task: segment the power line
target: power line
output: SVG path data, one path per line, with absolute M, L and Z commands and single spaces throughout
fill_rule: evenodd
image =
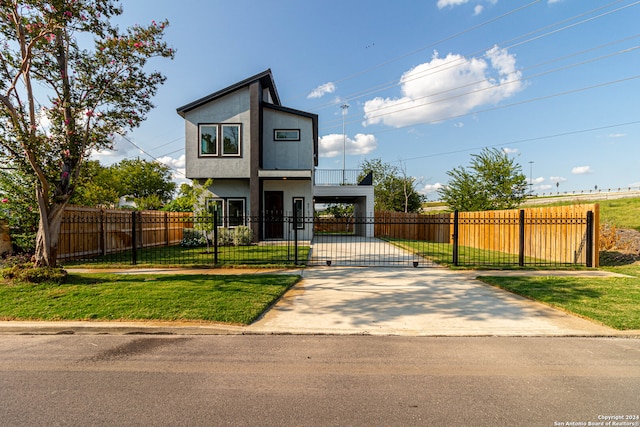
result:
M 128 142 L 133 146 L 139 150 L 144 154 L 151 158 L 155 161 L 164 165 L 171 170 L 180 175 L 186 178 L 186 175 L 182 172 L 162 162 L 157 158 L 153 156 L 147 152 L 124 135 L 120 134 L 119 134 L 122 138 Z
M 414 55 L 427 49 L 432 48 L 438 45 L 485 26 L 539 3 L 542 0 L 535 0 L 529 3 L 511 10 L 503 14 L 453 34 L 434 42 L 430 43 L 419 48 L 373 66 L 334 81 L 334 83 L 340 83 L 366 74 L 376 69 L 381 68 L 387 65 L 405 58 Z M 288 100 L 300 97 L 305 95 L 298 95 L 298 96 L 287 99 Z
M 640 4 L 640 0 L 634 2 L 589 18 L 548 32 L 522 41 L 503 48 L 508 49 L 520 46 L 525 44 L 589 22 L 620 11 L 636 5 Z M 541 28 L 505 42 L 497 43 L 494 45 L 499 45 L 525 37 L 553 27 L 596 12 L 619 3 L 624 0 L 617 0 L 608 4 L 579 14 L 572 17 Z M 464 64 L 465 60 L 479 53 L 488 51 L 484 49 L 468 55 L 463 56 L 458 60 L 459 64 L 454 61 L 424 71 L 422 75 L 418 74 L 411 79 L 401 82 L 404 83 L 435 74 L 442 71 Z M 350 101 L 370 95 L 392 87 L 398 86 L 400 83 L 396 81 L 392 81 L 365 89 L 344 98 Z M 323 109 L 335 105 L 332 103 L 325 103 L 315 109 Z M 426 49 L 425 47 L 413 53 Z M 439 70 L 438 69 L 446 66 L 446 68 Z
M 454 154 L 479 150 L 486 148 L 490 148 L 507 146 L 536 141 L 567 136 L 613 128 L 640 124 L 640 120 L 630 122 L 608 125 L 585 129 L 571 131 L 549 135 L 523 139 L 480 147 L 476 147 L 445 152 L 407 158 L 398 160 L 393 162 L 408 161 Z
M 413 126 L 438 123 L 444 121 L 467 116 L 511 107 L 539 101 L 589 90 L 620 83 L 640 78 L 640 74 L 628 77 L 584 87 L 570 90 L 544 96 L 502 105 L 479 110 L 470 111 L 465 113 L 457 114 L 426 121 L 419 123 L 396 127 L 392 129 L 377 131 L 377 134 L 389 132 Z M 412 107 L 384 114 L 385 115 L 397 114 L 395 113 L 417 107 Z M 358 123 L 352 120 L 351 122 L 347 122 L 347 124 Z

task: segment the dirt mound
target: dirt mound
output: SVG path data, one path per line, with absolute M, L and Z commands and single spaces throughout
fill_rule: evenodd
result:
M 640 232 L 634 229 L 617 229 L 613 227 L 604 226 L 601 231 L 600 248 L 600 265 L 604 266 L 632 264 L 636 262 L 640 262 Z

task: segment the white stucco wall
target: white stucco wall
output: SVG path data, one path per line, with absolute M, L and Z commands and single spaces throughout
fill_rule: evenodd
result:
M 249 88 L 244 88 L 231 93 L 223 97 L 185 113 L 185 141 L 186 175 L 189 179 L 222 177 L 233 178 L 245 178 L 250 176 L 250 135 Z M 241 157 L 199 157 L 200 145 L 198 124 L 219 124 L 226 123 L 241 124 Z

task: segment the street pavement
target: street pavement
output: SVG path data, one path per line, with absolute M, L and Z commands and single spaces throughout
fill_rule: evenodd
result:
M 0 322 L 0 334 L 172 334 L 187 335 L 210 334 L 303 334 L 433 336 L 640 336 L 640 331 L 618 331 L 490 286 L 476 279 L 476 275 L 572 275 L 601 277 L 611 274 L 603 271 L 486 272 L 470 271 L 454 271 L 443 268 L 405 268 L 318 267 L 299 270 L 186 270 L 164 269 L 119 271 L 123 274 L 149 273 L 248 274 L 282 273 L 299 274 L 304 278 L 293 287 L 257 321 L 247 327 L 205 323 L 183 322 Z

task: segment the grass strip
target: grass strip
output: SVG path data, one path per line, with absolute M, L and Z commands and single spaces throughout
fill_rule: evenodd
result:
M 593 320 L 618 330 L 633 330 L 640 329 L 640 277 L 587 278 L 567 277 L 492 277 L 486 276 L 478 278 L 484 282 L 580 316 Z M 638 273 L 640 268 L 630 269 L 629 273 Z
M 162 275 L 96 274 L 70 274 L 66 284 L 0 284 L 0 320 L 135 320 L 204 321 L 246 325 L 254 321 L 290 287 L 300 279 L 298 275 Z

